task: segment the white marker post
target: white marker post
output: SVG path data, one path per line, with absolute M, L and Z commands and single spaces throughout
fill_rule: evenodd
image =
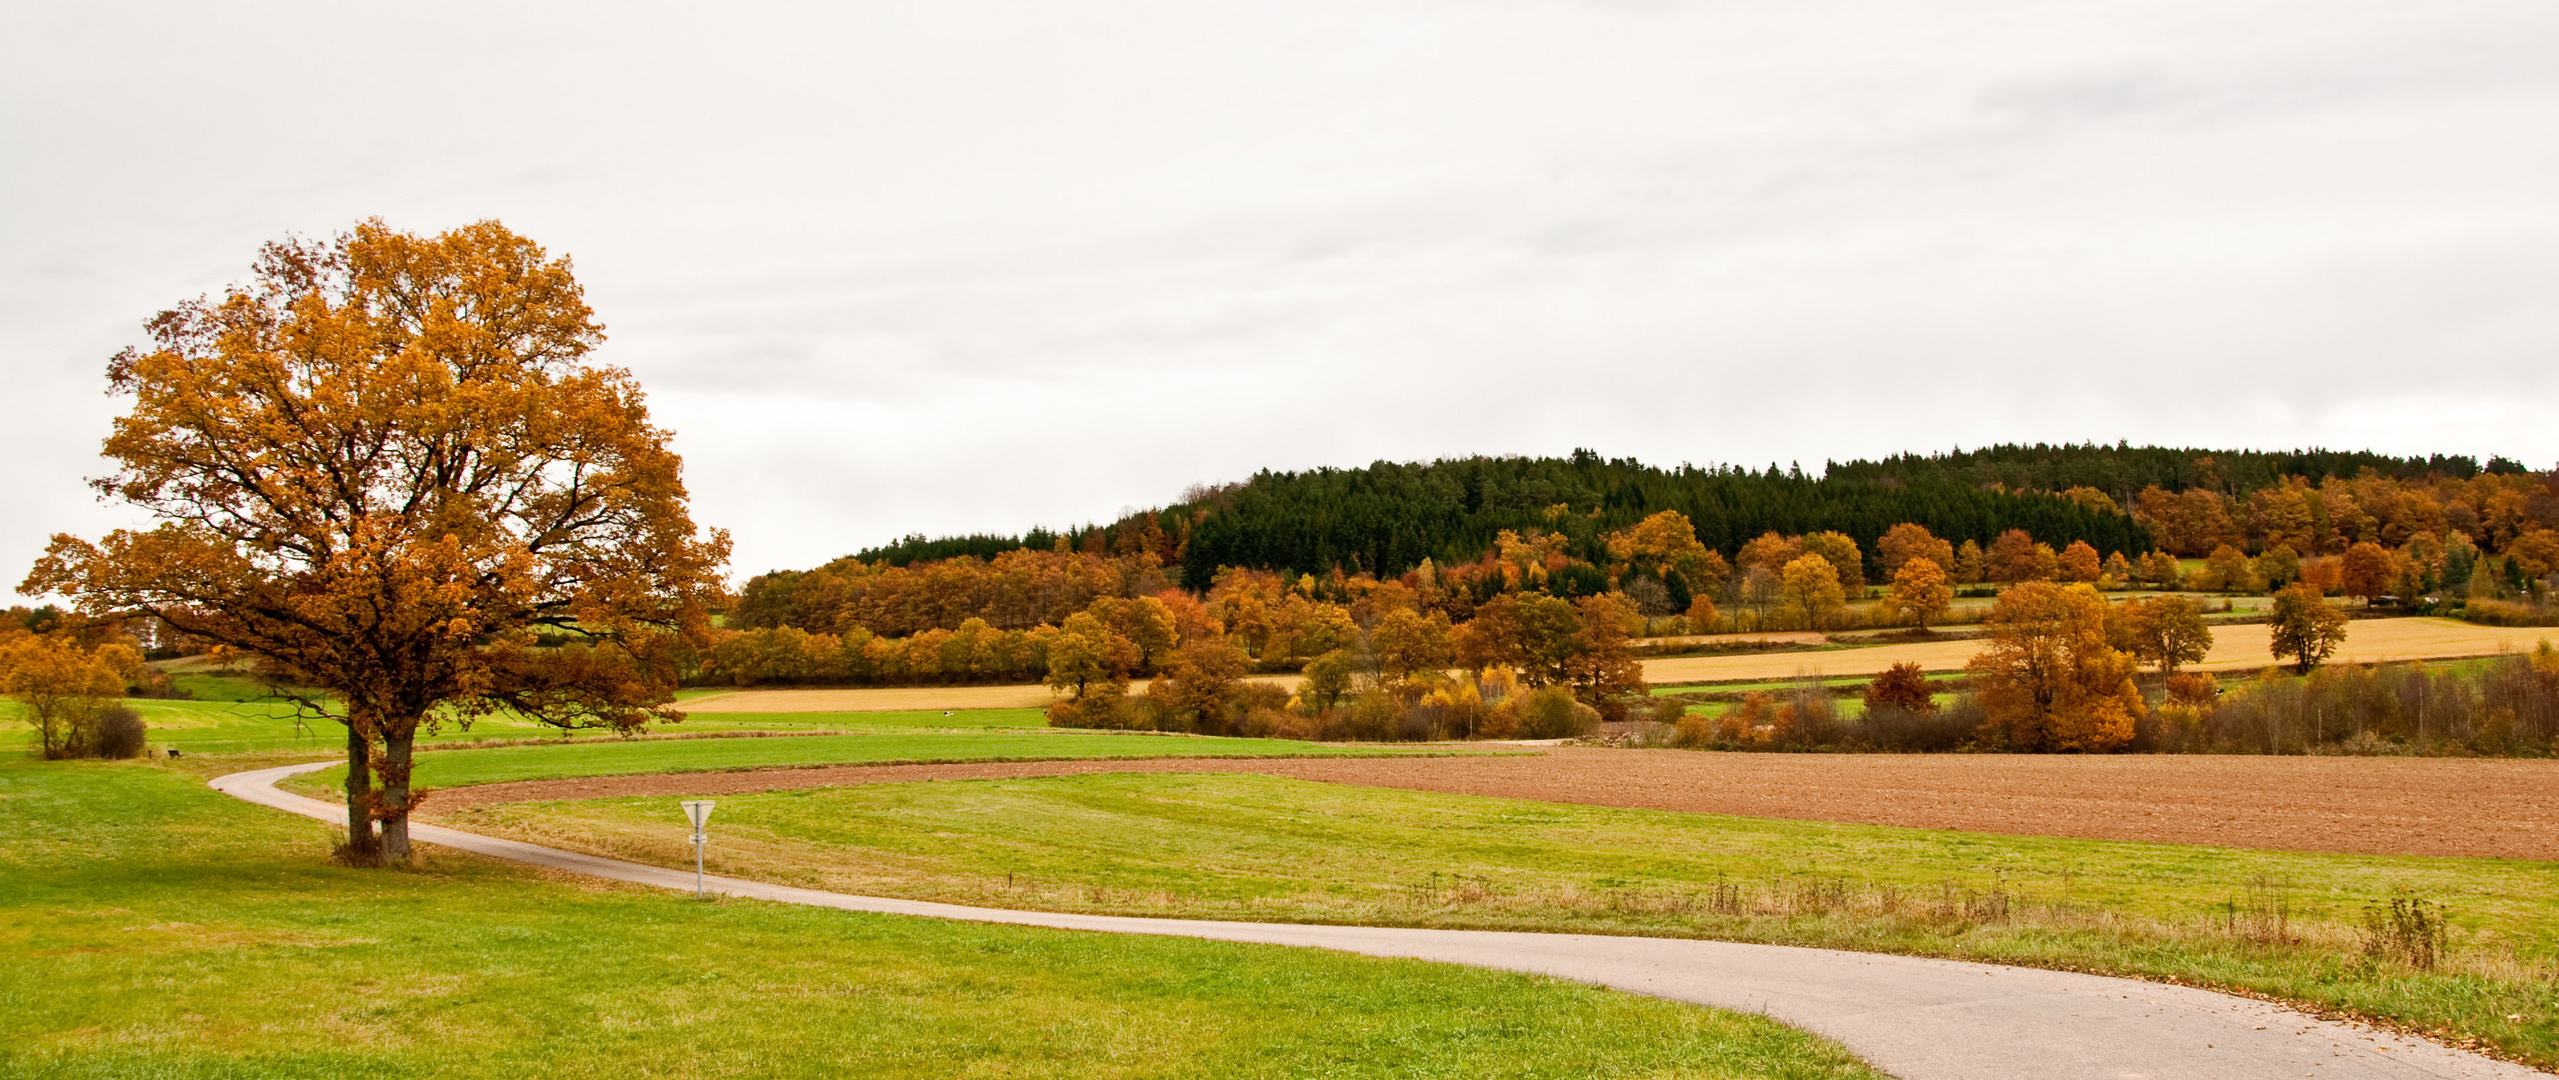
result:
M 703 861 L 706 823 L 715 805 L 714 800 L 693 800 L 680 803 L 693 827 L 692 842 L 696 850 L 697 888 L 697 899 L 708 896 L 704 884 Z

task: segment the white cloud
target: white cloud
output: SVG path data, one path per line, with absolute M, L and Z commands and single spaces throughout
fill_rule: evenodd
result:
M 810 6 L 446 5 L 397 11 L 321 5 L 15 4 L 0 26 L 0 345 L 13 405 L 0 570 L 26 562 L 50 530 L 98 531 L 122 520 L 77 484 L 110 413 L 96 370 L 149 312 L 241 276 L 258 242 L 376 215 L 419 230 L 490 216 L 573 256 L 613 337 L 606 356 L 639 371 L 688 458 L 700 519 L 737 530 L 741 572 L 811 562 L 903 534 L 1091 521 L 1260 468 L 1587 446 L 1664 461 L 1801 462 L 2015 439 L 2350 446 L 2559 459 L 2552 426 L 2559 162 L 2559 9 L 2520 1 L 2423 4 L 1306 3 L 1260 7 L 1113 1 Z

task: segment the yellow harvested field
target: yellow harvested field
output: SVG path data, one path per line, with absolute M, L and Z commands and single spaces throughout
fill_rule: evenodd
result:
M 1045 685 L 1021 685 L 857 688 L 849 689 L 746 689 L 694 698 L 680 703 L 684 711 L 710 714 L 899 711 L 940 709 L 1041 708 L 1057 699 Z M 1293 690 L 1303 677 L 1293 675 L 1253 676 L 1252 681 L 1273 683 Z M 1149 683 L 1142 679 L 1132 685 L 1132 692 L 1143 692 Z
M 1644 662 L 1647 681 L 1657 683 L 1787 679 L 1800 675 L 1833 676 L 1871 675 L 1899 662 L 1916 662 L 1929 671 L 1961 668 L 1985 643 L 1975 640 L 1879 646 L 1831 651 L 1659 659 Z M 2559 637 L 2559 632 L 2546 628 L 2497 628 L 2437 618 L 2356 619 L 2332 662 L 2355 663 L 2466 657 L 2532 649 L 2544 637 Z M 2263 624 L 2214 627 L 2215 645 L 2205 661 L 2192 667 L 2208 670 L 2244 670 L 2270 666 L 2269 628 Z
M 1872 675 L 1901 662 L 1916 662 L 1928 671 L 1961 668 L 1984 644 L 1978 641 L 1945 641 L 1927 643 L 1899 644 L 1830 651 L 1751 654 L 1653 659 L 1642 661 L 1647 682 L 1655 684 L 1751 680 L 1778 680 L 1804 676 Z
M 1763 642 L 1797 644 L 1822 644 L 1828 639 L 1824 633 L 1809 631 L 1772 631 L 1763 633 L 1737 633 L 1671 636 L 1637 639 L 1637 645 L 1660 647 L 1686 646 L 1690 647 L 1749 642 Z
M 691 699 L 680 704 L 684 711 L 702 713 L 788 713 L 1044 707 L 1055 699 L 1044 685 L 1011 686 L 959 686 L 834 689 L 748 689 Z

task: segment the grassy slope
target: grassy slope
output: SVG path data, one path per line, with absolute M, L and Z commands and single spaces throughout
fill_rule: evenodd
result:
M 187 699 L 127 699 L 151 728 L 150 743 L 155 749 L 175 747 L 191 754 L 225 754 L 299 749 L 325 753 L 343 744 L 343 728 L 328 719 L 306 719 L 297 724 L 295 705 L 268 697 L 263 687 L 245 678 L 192 674 L 177 677 L 179 687 L 194 696 Z M 1006 728 L 1039 729 L 1046 726 L 1041 710 L 1021 708 L 941 711 L 748 714 L 694 713 L 678 724 L 657 726 L 656 730 L 673 733 L 750 730 L 783 731 L 839 730 L 854 731 Z M 468 728 L 448 722 L 420 735 L 422 745 L 501 739 L 563 739 L 561 731 L 517 717 L 499 715 L 477 719 Z M 610 732 L 569 732 L 567 741 L 616 739 Z M 13 702 L 0 702 L 0 718 L 16 720 L 20 708 Z M 679 693 L 679 708 L 685 699 L 719 691 L 690 690 Z
M 1451 752 L 1445 747 L 1411 747 L 1101 732 L 892 732 L 764 738 L 677 739 L 515 746 L 420 754 L 414 776 L 419 786 L 448 787 L 522 780 L 730 770 L 807 765 L 1173 757 L 1362 756 Z M 342 783 L 343 767 L 295 778 L 287 787 L 306 792 L 337 789 Z
M 716 865 L 735 875 L 869 893 L 1046 909 L 1276 920 L 1670 934 L 1966 957 L 2154 976 L 2250 990 L 2482 1037 L 2545 1065 L 2559 1061 L 2559 863 L 2325 855 L 1977 834 L 1586 807 L 1338 786 L 1255 776 L 1103 776 L 862 786 L 722 798 L 712 851 Z M 669 799 L 490 806 L 455 816 L 462 827 L 672 865 L 690 862 L 681 813 Z M 2456 964 L 2432 974 L 2364 957 L 2358 932 L 2365 904 L 2404 892 L 2439 901 L 2453 920 Z M 2288 881 L 2292 943 L 2253 940 L 2245 930 L 2253 882 Z
M 969 925 L 731 901 L 708 905 L 652 890 L 551 877 L 454 855 L 417 872 L 351 871 L 325 865 L 329 829 L 215 795 L 186 775 L 143 764 L 0 762 L 0 1018 L 0 1074 L 16 1077 L 1010 1076 L 1872 1077 L 1834 1048 L 1768 1022 L 1521 976 L 1304 950 Z

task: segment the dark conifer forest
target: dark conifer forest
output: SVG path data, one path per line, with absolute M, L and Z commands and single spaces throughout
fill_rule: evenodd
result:
M 2170 470 L 2164 465 L 2103 463 L 2145 455 L 2185 453 L 2090 446 L 2010 448 L 1967 454 L 1834 464 L 1819 478 L 1796 469 L 1680 466 L 1671 470 L 1582 451 L 1565 458 L 1479 457 L 1255 474 L 1253 478 L 1112 523 L 1053 533 L 1037 528 L 1020 537 L 981 535 L 929 539 L 918 536 L 856 553 L 857 560 L 901 565 L 1026 548 L 1123 552 L 1151 549 L 1172 553 L 1185 585 L 1203 586 L 1223 565 L 1306 573 L 1402 574 L 1427 558 L 1443 564 L 1476 560 L 1503 529 L 1539 528 L 1571 537 L 1575 556 L 1600 563 L 1599 537 L 1663 510 L 1678 510 L 1694 524 L 1699 542 L 1729 556 L 1760 533 L 1842 532 L 1869 546 L 1895 523 L 1914 522 L 1953 542 L 1989 543 L 2005 530 L 2019 528 L 2058 547 L 2083 540 L 2102 552 L 2141 552 L 2153 546 L 2147 532 L 2124 513 L 2061 497 L 2049 477 L 2139 475 Z M 1993 468 L 2019 482 L 1976 479 Z

